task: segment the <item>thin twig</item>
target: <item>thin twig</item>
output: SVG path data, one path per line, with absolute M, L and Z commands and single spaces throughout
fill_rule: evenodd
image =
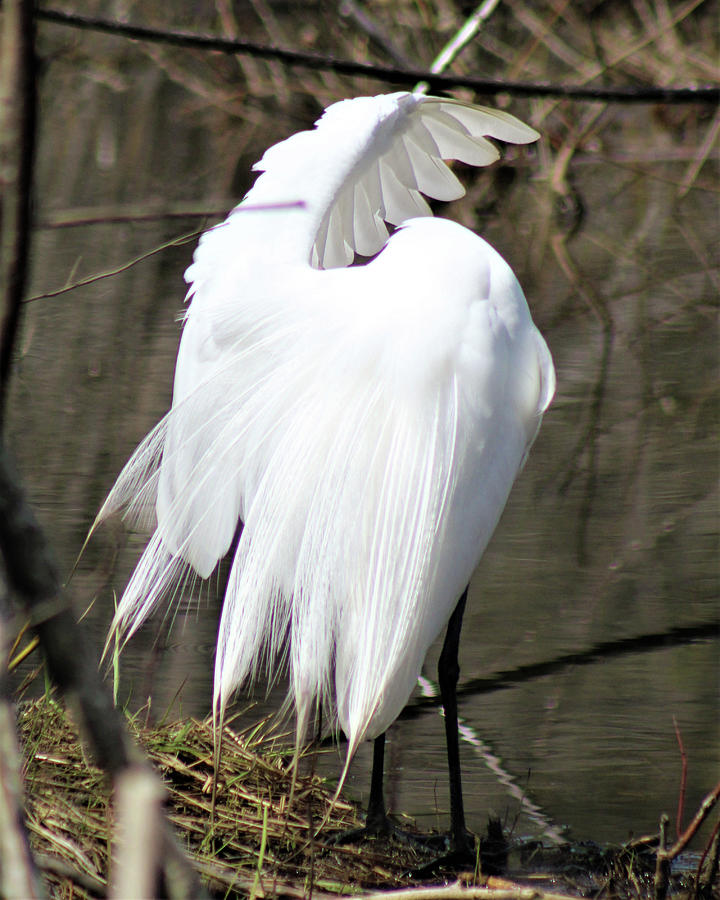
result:
M 198 237 L 202 232 L 197 230 L 168 241 L 112 269 L 83 278 L 66 284 L 61 288 L 36 294 L 26 299 L 25 303 L 56 297 L 73 290 L 121 273 L 154 255 L 173 246 L 180 246 Z
M 161 207 L 151 204 L 140 204 L 134 203 L 103 206 L 84 206 L 43 212 L 35 223 L 35 229 L 59 229 L 112 224 L 120 224 L 180 219 L 202 219 L 225 218 L 230 210 L 236 205 L 237 201 L 229 199 L 211 207 L 201 203 L 166 204 Z
M 687 776 L 687 756 L 679 727 L 675 716 L 673 716 L 673 723 L 676 737 L 681 757 L 681 775 L 676 818 L 676 835 L 679 836 L 682 831 L 682 822 L 686 790 Z
M 441 73 L 452 63 L 478 32 L 482 23 L 488 18 L 498 4 L 499 0 L 485 0 L 466 21 L 463 25 L 443 48 L 431 65 L 430 72 L 436 75 Z M 415 86 L 414 91 L 424 93 L 430 88 L 429 81 L 425 80 Z
M 121 273 L 144 261 L 150 257 L 171 247 L 181 246 L 193 240 L 203 233 L 204 229 L 189 232 L 165 242 L 138 256 L 104 272 L 97 273 L 75 281 L 67 283 L 60 288 L 34 295 L 26 299 L 25 303 L 56 297 L 73 290 Z M 257 211 L 300 209 L 305 208 L 305 202 L 299 200 L 282 203 L 246 205 L 242 209 L 243 213 L 250 213 Z M 119 217 L 111 220 L 105 218 L 100 221 L 125 221 Z M 86 224 L 85 220 L 68 223 L 73 225 Z M 135 220 L 135 216 L 128 216 L 129 221 Z
M 436 74 L 443 72 L 477 34 L 482 24 L 491 14 L 498 4 L 499 0 L 485 0 L 466 21 L 462 27 L 440 53 L 431 66 L 431 73 Z

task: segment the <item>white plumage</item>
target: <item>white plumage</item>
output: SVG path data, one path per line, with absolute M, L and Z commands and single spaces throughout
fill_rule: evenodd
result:
M 270 148 L 255 168 L 264 174 L 225 222 L 204 234 L 185 277 L 190 286 L 170 412 L 133 454 L 98 516 L 98 522 L 121 508 L 134 525 L 155 531 L 122 598 L 113 627 L 129 637 L 190 568 L 207 578 L 230 547 L 239 520 L 244 523 L 227 584 L 215 665 L 214 709 L 221 712 L 236 688 L 266 670 L 272 675 L 286 662 L 301 734 L 316 703 L 324 705 L 348 736 L 348 759 L 362 739 L 382 734 L 407 702 L 430 644 L 443 627 L 483 553 L 553 394 L 555 375 L 549 351 L 531 319 L 521 288 L 507 264 L 486 242 L 458 224 L 433 217 L 423 195 L 449 201 L 464 192 L 443 158 L 486 166 L 499 156 L 487 136 L 521 144 L 539 136 L 509 114 L 409 92 L 343 101 L 328 108 L 317 125 Z M 383 250 L 367 265 L 348 268 L 356 253 L 370 257 Z M 401 227 L 389 239 L 386 223 Z

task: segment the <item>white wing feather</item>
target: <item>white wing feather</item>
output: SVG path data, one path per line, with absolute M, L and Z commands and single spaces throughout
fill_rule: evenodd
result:
M 244 523 L 227 585 L 215 666 L 215 703 L 221 710 L 238 684 L 289 663 L 292 694 L 302 727 L 314 702 L 325 704 L 349 736 L 351 754 L 361 739 L 384 731 L 406 702 L 427 651 L 479 560 L 554 391 L 554 370 L 545 343 L 534 328 L 520 287 L 504 261 L 484 241 L 454 223 L 413 217 L 431 215 L 423 195 L 448 200 L 464 193 L 443 157 L 486 166 L 499 155 L 486 136 L 522 143 L 537 139 L 536 132 L 506 113 L 420 95 L 397 94 L 342 102 L 329 107 L 313 132 L 302 132 L 269 149 L 256 167 L 264 173 L 226 222 L 204 235 L 187 274 L 191 298 L 178 357 L 172 409 L 124 468 L 98 519 L 124 508 L 135 524 L 157 528 L 119 605 L 114 628 L 130 634 L 191 568 L 206 578 L 229 548 L 239 521 Z M 356 252 L 369 257 L 388 244 L 368 266 L 346 269 Z M 257 208 L 301 199 L 303 209 Z M 405 226 L 388 240 L 387 223 Z

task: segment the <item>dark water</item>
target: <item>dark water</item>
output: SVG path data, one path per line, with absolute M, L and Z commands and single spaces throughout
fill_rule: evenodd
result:
M 615 840 L 654 828 L 661 812 L 675 812 L 680 774 L 675 721 L 688 755 L 687 817 L 717 778 L 718 766 L 718 388 L 716 163 L 709 161 L 685 193 L 680 185 L 708 123 L 696 110 L 693 131 L 641 107 L 630 114 L 610 107 L 601 115 L 603 146 L 578 153 L 570 165 L 567 196 L 560 198 L 550 189 L 559 124 L 548 119 L 549 136 L 535 158 L 516 166 L 514 179 L 473 175 L 467 197 L 444 212 L 480 230 L 513 264 L 557 364 L 558 394 L 472 585 L 461 645 L 462 756 L 469 824 L 479 830 L 492 810 L 525 834 L 557 834 L 567 826 L 576 837 Z M 197 219 L 98 222 L 76 227 L 48 227 L 89 207 L 110 214 L 150 211 L 183 202 L 222 208 L 247 185 L 247 169 L 270 142 L 312 123 L 313 109 L 275 100 L 270 111 L 200 102 L 144 53 L 107 46 L 109 62 L 85 61 L 75 42 L 53 32 L 44 38 L 56 52 L 43 81 L 38 170 L 38 217 L 31 294 L 37 296 L 91 275 L 115 269 L 201 224 Z M 27 305 L 12 389 L 10 437 L 38 513 L 65 569 L 68 573 L 101 501 L 130 452 L 168 407 L 190 243 L 162 251 L 115 275 Z M 160 653 L 152 651 L 157 629 L 151 625 L 135 638 L 124 656 L 121 697 L 136 708 L 151 694 L 153 711 L 200 715 L 208 711 L 218 607 L 210 589 L 197 611 L 180 611 Z M 392 809 L 442 827 L 447 808 L 442 725 L 437 706 L 426 705 L 392 727 L 386 780 Z M 93 539 L 71 584 L 72 593 L 98 645 L 144 541 L 119 527 L 104 529 Z M 358 752 L 348 784 L 362 798 L 369 782 L 370 745 Z M 337 775 L 341 760 L 331 751 L 319 765 Z M 426 666 L 427 679 L 435 679 L 436 646 Z M 513 111 L 528 117 L 531 109 L 519 103 Z M 492 679 L 508 672 L 503 687 Z

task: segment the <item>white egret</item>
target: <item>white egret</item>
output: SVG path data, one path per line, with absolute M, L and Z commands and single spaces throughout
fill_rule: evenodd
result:
M 255 168 L 262 173 L 239 207 L 202 237 L 185 278 L 190 285 L 170 412 L 139 446 L 119 477 L 97 520 L 123 509 L 133 525 L 155 531 L 119 603 L 113 629 L 129 638 L 160 600 L 173 596 L 190 569 L 205 579 L 232 547 L 234 553 L 225 594 L 215 661 L 214 710 L 220 717 L 237 686 L 287 667 L 299 737 L 304 734 L 313 710 L 321 706 L 346 735 L 348 763 L 362 739 L 376 738 L 369 824 L 382 831 L 386 823 L 382 791 L 383 734 L 408 700 L 432 639 L 450 622 L 440 667 L 451 781 L 451 840 L 456 848 L 467 842 L 462 808 L 456 718 L 457 649 L 467 584 L 484 551 L 554 393 L 555 376 L 550 353 L 533 323 L 519 282 L 501 256 L 478 236 L 452 221 L 435 218 L 422 195 L 448 201 L 465 193 L 444 158 L 483 167 L 500 156 L 487 136 L 514 143 L 534 142 L 538 133 L 507 113 L 414 92 L 344 100 L 329 107 L 312 131 L 301 132 L 270 148 Z M 375 259 L 349 268 L 356 254 Z M 386 223 L 399 227 L 389 238 Z

